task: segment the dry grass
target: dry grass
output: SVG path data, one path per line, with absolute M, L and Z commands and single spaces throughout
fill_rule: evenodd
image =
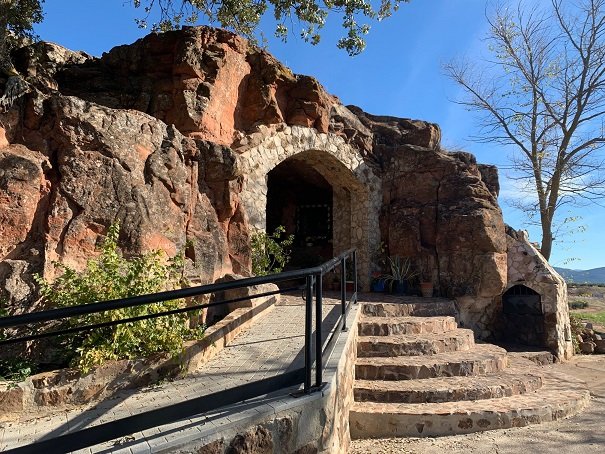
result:
M 569 303 L 571 304 L 575 302 L 585 302 L 589 304 L 585 309 L 572 309 L 570 313 L 585 321 L 592 322 L 593 324 L 598 325 L 601 329 L 605 329 L 605 287 L 590 286 L 583 286 L 571 287 L 568 289 L 569 297 Z

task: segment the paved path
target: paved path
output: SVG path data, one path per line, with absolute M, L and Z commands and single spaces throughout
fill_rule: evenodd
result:
M 304 302 L 300 296 L 282 296 L 282 300 L 273 308 L 264 312 L 261 317 L 251 328 L 237 336 L 231 344 L 193 374 L 185 378 L 134 391 L 123 391 L 92 408 L 57 411 L 32 419 L 9 423 L 0 423 L 0 451 L 28 444 L 38 440 L 51 438 L 73 431 L 158 408 L 282 373 L 305 365 L 302 350 L 304 343 Z M 137 442 L 136 448 L 126 447 L 113 451 L 114 447 L 122 442 L 132 441 L 132 437 L 99 445 L 78 452 L 86 453 L 97 452 L 148 452 L 152 448 L 171 441 L 176 437 L 184 437 L 201 430 L 208 431 L 213 424 L 217 426 L 230 421 L 236 412 L 240 417 L 243 409 L 239 407 L 223 415 L 218 412 L 211 419 L 206 414 L 132 435 Z M 334 326 L 340 312 L 339 300 L 324 297 L 323 333 L 326 338 L 330 327 Z
M 586 381 L 592 397 L 591 402 L 586 410 L 572 418 L 560 421 L 519 428 L 437 438 L 413 438 L 366 440 L 355 440 L 352 444 L 351 454 L 396 454 L 403 453 L 426 454 L 465 454 L 469 453 L 480 454 L 517 454 L 521 453 L 560 454 L 574 454 L 599 453 L 605 451 L 605 355 L 578 356 L 568 363 L 547 366 Z

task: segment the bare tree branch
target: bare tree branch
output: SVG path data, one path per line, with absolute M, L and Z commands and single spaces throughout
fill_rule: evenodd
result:
M 512 160 L 513 173 L 511 180 L 530 184 L 533 198 L 512 203 L 542 226 L 542 252 L 548 259 L 552 251 L 553 233 L 556 229 L 556 212 L 565 204 L 579 205 L 597 202 L 605 195 L 605 134 L 605 0 L 579 0 L 573 3 L 560 0 L 551 0 L 550 8 L 527 9 L 525 3 L 520 2 L 513 8 L 498 7 L 488 19 L 490 27 L 488 40 L 493 57 L 483 62 L 479 70 L 466 64 L 449 63 L 445 67 L 446 73 L 465 90 L 467 97 L 457 102 L 480 114 L 478 141 L 515 146 L 519 152 Z

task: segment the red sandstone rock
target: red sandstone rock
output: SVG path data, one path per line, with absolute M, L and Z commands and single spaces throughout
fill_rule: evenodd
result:
M 246 40 L 224 30 L 202 27 L 186 27 L 182 31 L 149 35 L 131 45 L 116 47 L 99 59 L 90 59 L 82 64 L 69 66 L 57 76 L 59 88 L 63 93 L 73 95 L 110 107 L 136 109 L 150 114 L 168 124 L 174 124 L 182 134 L 226 145 L 233 144 L 238 131 L 250 131 L 255 125 L 283 123 L 312 127 L 322 132 L 328 132 L 331 106 L 337 102 L 336 98 L 328 94 L 316 80 L 307 76 L 296 76 L 268 53 L 250 46 Z
M 27 310 L 35 296 L 32 272 L 53 276 L 52 259 L 80 268 L 94 252 L 108 225 L 118 219 L 122 224 L 121 244 L 128 255 L 159 248 L 171 255 L 184 250 L 197 267 L 190 266 L 189 275 L 199 282 L 209 282 L 227 273 L 247 274 L 251 269 L 247 216 L 239 201 L 244 176 L 230 144 L 247 139 L 261 125 L 284 123 L 315 128 L 318 132 L 338 134 L 355 147 L 383 180 L 382 238 L 388 245 L 390 254 L 417 257 L 438 267 L 440 291 L 450 295 L 471 294 L 490 299 L 501 291 L 506 274 L 504 229 L 497 201 L 497 177 L 493 169 L 478 166 L 471 155 L 464 153 L 447 154 L 439 151 L 440 131 L 437 125 L 422 121 L 369 115 L 354 106 L 344 107 L 312 77 L 296 75 L 266 52 L 255 49 L 243 39 L 226 31 L 203 27 L 191 27 L 178 31 L 148 36 L 130 45 L 116 47 L 98 59 L 43 42 L 18 51 L 16 61 L 19 70 L 30 78 L 35 90 L 9 113 L 1 115 L 0 156 L 24 161 L 0 189 L 4 234 L 0 239 L 0 291 L 10 298 L 13 310 Z M 27 167 L 24 178 L 16 175 Z
M 58 260 L 80 269 L 94 253 L 109 224 L 117 220 L 122 224 L 121 244 L 127 254 L 136 254 L 155 249 L 163 249 L 169 256 L 184 251 L 188 239 L 193 243 L 188 255 L 197 265 L 189 271 L 194 280 L 209 282 L 234 269 L 229 256 L 233 249 L 238 271 L 249 268 L 249 261 L 242 257 L 237 245 L 247 244 L 248 232 L 243 216 L 236 216 L 240 186 L 236 181 L 240 176 L 235 155 L 230 149 L 203 141 L 186 138 L 175 129 L 141 112 L 111 109 L 74 98 L 55 94 L 45 99 L 39 129 L 25 131 L 24 143 L 43 144 L 41 153 L 29 150 L 20 144 L 0 149 L 0 212 L 1 222 L 0 252 L 4 261 L 0 266 L 0 284 L 13 302 L 27 295 L 5 287 L 10 280 L 30 282 L 32 272 L 43 272 L 51 278 L 55 269 L 50 262 Z M 40 260 L 34 268 L 10 269 L 8 259 L 28 260 L 23 246 L 35 251 Z M 240 225 L 233 225 L 233 217 Z
M 438 125 L 419 120 L 415 120 L 388 116 L 380 116 L 372 115 L 362 111 L 359 107 L 353 106 L 347 106 L 354 114 L 358 116 L 362 123 L 380 138 L 377 143 L 388 146 L 399 146 L 406 144 L 432 149 L 436 149 L 440 146 L 441 132 Z
M 25 241 L 41 201 L 48 194 L 49 184 L 45 178 L 43 166 L 48 168 L 49 164 L 44 156 L 21 145 L 11 145 L 0 148 L 0 260 L 11 258 L 16 258 L 19 254 L 15 248 Z
M 4 128 L 0 127 L 0 149 L 4 148 L 9 145 L 9 143 L 6 137 L 6 131 Z
M 383 214 L 381 218 L 381 230 L 390 254 L 422 259 L 428 256 L 438 257 L 437 265 L 440 291 L 451 296 L 477 295 L 484 297 L 493 297 L 500 294 L 506 282 L 507 271 L 506 260 L 506 243 L 502 215 L 494 196 L 482 182 L 481 175 L 472 156 L 464 153 L 451 154 L 413 146 L 383 148 L 382 156 L 385 170 L 383 182 Z

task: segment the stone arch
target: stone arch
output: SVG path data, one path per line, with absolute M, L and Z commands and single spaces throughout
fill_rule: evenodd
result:
M 364 160 L 360 152 L 349 145 L 340 137 L 333 134 L 322 134 L 311 128 L 282 126 L 277 128 L 260 126 L 259 131 L 239 141 L 241 146 L 234 148 L 240 155 L 240 161 L 244 178 L 240 199 L 253 229 L 266 230 L 266 214 L 269 172 L 286 160 L 298 160 L 310 166 L 325 178 L 332 185 L 333 195 L 333 251 L 335 255 L 351 247 L 357 248 L 360 281 L 362 288 L 368 288 L 369 284 L 372 252 L 377 250 L 380 242 L 379 223 L 379 213 L 381 205 L 381 183 L 374 171 Z
M 504 329 L 504 340 L 509 343 L 543 347 L 547 346 L 547 332 L 541 294 L 526 283 L 515 283 L 514 285 L 510 285 L 502 295 L 502 307 L 504 320 L 505 324 Z

